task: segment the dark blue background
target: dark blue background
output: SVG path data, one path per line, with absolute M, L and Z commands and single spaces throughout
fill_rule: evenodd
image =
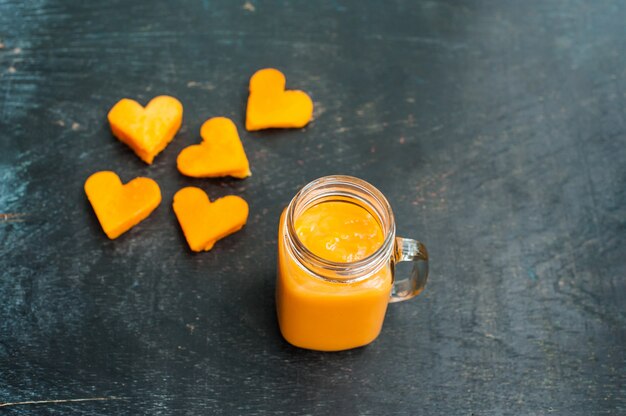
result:
M 1 406 L 1 414 L 158 414 L 517 415 L 593 415 L 626 413 L 626 3 L 619 1 L 406 1 L 366 2 L 122 1 L 0 0 L 0 339 L 0 402 L 105 398 L 98 401 Z M 280 211 L 300 187 L 314 178 L 339 172 L 368 180 L 386 194 L 395 210 L 400 235 L 422 239 L 431 253 L 431 278 L 425 292 L 415 300 L 390 306 L 381 337 L 367 348 L 332 354 L 302 351 L 285 344 L 278 331 L 274 309 L 276 230 Z M 144 102 L 159 94 L 176 95 L 184 105 L 184 126 L 172 144 L 149 167 L 110 135 L 105 113 L 123 96 Z M 164 202 L 149 218 L 114 242 L 106 239 L 82 191 L 84 180 L 97 169 L 117 171 L 125 182 L 138 175 L 154 178 L 161 186 Z M 200 186 L 213 198 L 233 193 L 247 199 L 251 210 L 246 229 L 218 243 L 210 253 L 192 254 L 187 248 L 170 206 L 174 192 L 186 185 Z M 243 127 L 248 78 L 255 70 L 270 66 L 284 71 L 289 87 L 309 91 L 315 103 L 315 119 L 306 129 L 247 133 Z M 174 160 L 181 149 L 199 141 L 200 124 L 212 116 L 229 116 L 238 124 L 254 175 L 247 179 L 192 180 L 177 173 Z

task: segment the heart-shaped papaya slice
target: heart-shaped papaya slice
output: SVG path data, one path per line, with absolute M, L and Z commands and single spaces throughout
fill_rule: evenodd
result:
M 285 90 L 286 80 L 284 75 L 276 69 L 268 68 L 257 71 L 251 78 L 249 86 L 249 94 L 246 119 L 246 129 L 250 131 L 271 128 L 299 128 L 304 126 L 311 120 L 313 111 L 313 103 L 311 99 L 305 92 L 297 90 Z
M 116 103 L 107 115 L 114 136 L 127 145 L 145 162 L 151 164 L 155 156 L 166 147 L 178 131 L 182 122 L 183 108 L 181 103 L 176 98 L 168 96 L 157 96 L 150 101 L 144 109 L 137 101 L 125 98 Z
M 231 176 L 238 178 L 244 178 L 251 175 L 249 163 L 235 125 L 230 119 L 223 117 L 216 117 L 208 120 L 202 125 L 200 134 L 203 139 L 202 144 L 190 146 L 182 150 L 177 159 L 178 170 L 184 175 L 201 178 Z
M 161 202 L 161 194 L 159 186 L 154 180 L 143 177 L 136 178 L 124 185 L 116 173 L 109 171 L 101 171 L 93 174 L 87 179 L 84 185 L 84 189 L 89 200 L 104 231 L 110 239 L 114 239 L 148 217 Z
M 203 190 L 196 187 L 185 187 L 174 194 L 173 208 L 191 250 L 198 252 L 210 250 L 217 241 L 241 229 L 246 223 L 249 210 L 247 202 L 240 197 L 231 195 L 210 202 L 209 198 Z

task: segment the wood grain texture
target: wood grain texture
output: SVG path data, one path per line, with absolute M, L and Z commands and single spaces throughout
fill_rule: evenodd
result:
M 122 1 L 0 0 L 0 403 L 49 401 L 2 407 L 2 415 L 220 414 L 465 415 L 615 415 L 626 414 L 626 5 L 620 1 L 442 1 L 346 2 Z M 285 344 L 278 331 L 274 308 L 276 230 L 279 213 L 301 186 L 319 176 L 339 173 L 359 176 L 385 192 L 395 211 L 400 235 L 422 239 L 431 253 L 431 278 L 424 293 L 412 301 L 390 306 L 380 339 L 366 348 L 332 354 L 303 351 Z M 183 129 L 150 168 L 110 135 L 106 111 L 122 96 L 145 102 L 159 93 L 179 97 L 185 108 Z M 114 170 L 126 181 L 138 175 L 154 178 L 162 188 L 163 203 L 147 220 L 114 242 L 105 238 L 81 189 L 86 178 L 96 170 Z M 240 232 L 218 243 L 210 253 L 190 253 L 171 209 L 172 195 L 183 186 L 200 186 L 212 199 L 232 193 L 244 197 L 250 204 L 249 224 Z M 309 91 L 315 103 L 315 122 L 301 130 L 246 133 L 243 128 L 248 77 L 267 65 L 282 69 L 289 87 Z M 201 123 L 212 116 L 230 116 L 238 125 L 254 175 L 248 179 L 195 180 L 178 175 L 174 160 L 181 149 L 198 141 Z

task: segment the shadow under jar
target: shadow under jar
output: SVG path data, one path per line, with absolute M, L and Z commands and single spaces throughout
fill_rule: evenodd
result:
M 424 288 L 428 274 L 428 255 L 425 246 L 416 240 L 397 237 L 393 213 L 387 200 L 380 191 L 365 181 L 349 176 L 328 176 L 313 181 L 300 190 L 282 213 L 279 225 L 276 300 L 278 320 L 282 336 L 294 346 L 321 351 L 336 351 L 354 348 L 371 343 L 380 333 L 388 303 L 406 300 L 418 295 Z M 415 261 L 411 276 L 405 280 L 395 281 L 394 266 L 401 261 Z

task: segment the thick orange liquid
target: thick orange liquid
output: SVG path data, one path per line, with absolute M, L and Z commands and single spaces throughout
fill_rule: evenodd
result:
M 368 344 L 376 338 L 380 332 L 390 295 L 392 280 L 390 262 L 365 280 L 351 283 L 331 282 L 317 277 L 297 262 L 285 248 L 285 213 L 282 214 L 279 227 L 278 270 L 276 299 L 279 324 L 284 338 L 293 345 L 303 348 L 326 351 L 344 350 Z M 364 258 L 375 252 L 382 245 L 385 236 L 377 220 L 363 208 L 347 202 L 324 202 L 308 209 L 295 220 L 295 227 L 298 237 L 308 250 L 320 257 L 337 262 L 350 263 Z
M 295 226 L 298 237 L 303 244 L 312 252 L 318 256 L 331 261 L 346 263 L 358 261 L 374 253 L 383 243 L 384 237 L 378 221 L 368 212 L 360 206 L 345 202 L 326 202 L 311 207 L 296 219 Z

